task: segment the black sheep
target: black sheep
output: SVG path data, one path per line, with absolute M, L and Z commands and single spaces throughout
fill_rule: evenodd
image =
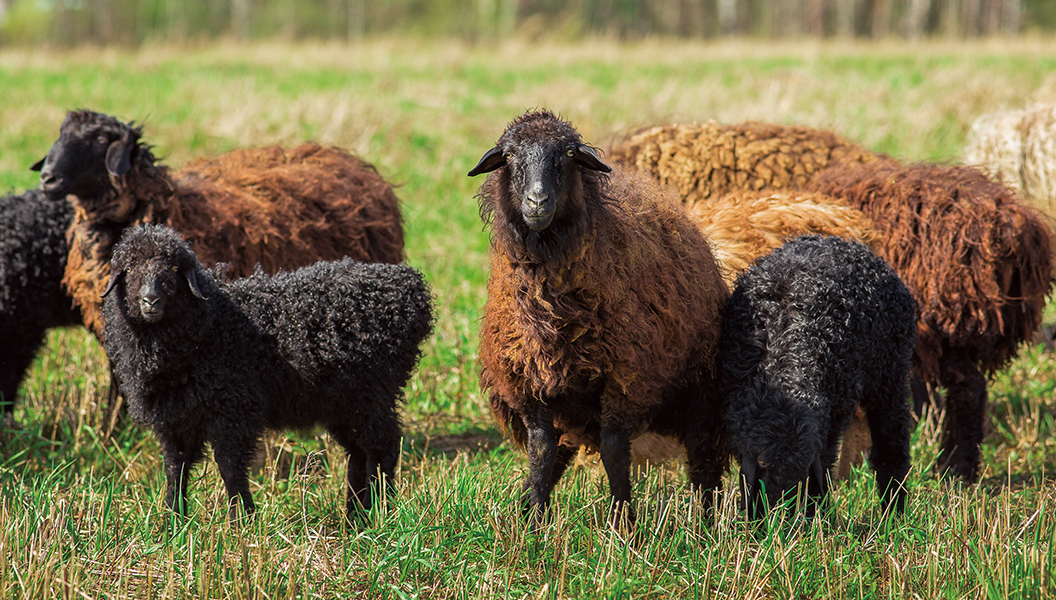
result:
M 247 513 L 254 511 L 246 470 L 265 428 L 288 429 L 321 425 L 348 451 L 348 491 L 346 511 L 350 519 L 358 507 L 369 508 L 383 478 L 390 485 L 398 459 L 401 434 L 397 403 L 420 354 L 419 345 L 432 329 L 431 295 L 419 272 L 407 266 L 345 260 L 324 262 L 270 276 L 259 271 L 250 277 L 229 281 L 220 276 L 220 268 L 205 271 L 190 248 L 170 227 L 149 225 L 131 228 L 115 248 L 110 281 L 104 296 L 104 344 L 134 418 L 152 428 L 164 451 L 167 485 L 166 504 L 183 515 L 189 468 L 201 458 L 205 441 L 209 441 L 230 499 L 233 518 L 240 499 Z
M 9 416 L 15 405 L 18 386 L 42 342 L 48 328 L 81 324 L 80 315 L 61 285 L 67 254 L 66 232 L 73 218 L 73 209 L 65 199 L 49 200 L 40 190 L 31 190 L 0 199 L 0 339 L 0 404 L 4 418 Z
M 744 503 L 752 518 L 759 518 L 762 506 L 760 483 L 771 506 L 805 481 L 811 516 L 828 489 L 827 475 L 837 457 L 839 437 L 860 404 L 866 415 L 873 441 L 871 462 L 884 508 L 904 509 L 905 493 L 902 483 L 909 468 L 912 419 L 907 397 L 910 362 L 915 340 L 915 300 L 894 271 L 862 244 L 833 237 L 806 236 L 795 239 L 762 258 L 741 275 L 727 303 L 719 349 L 719 386 L 726 403 L 725 416 L 731 449 L 740 462 Z

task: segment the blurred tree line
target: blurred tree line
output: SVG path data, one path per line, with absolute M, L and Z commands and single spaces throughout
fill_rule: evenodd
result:
M 487 40 L 514 33 L 530 37 L 542 35 L 575 38 L 594 34 L 630 38 L 658 35 L 706 38 L 734 35 L 765 38 L 818 36 L 856 38 L 1014 35 L 1024 31 L 1056 29 L 1056 0 L 0 0 L 0 45 L 138 44 L 150 40 L 197 40 L 223 37 L 352 40 L 372 35 L 400 33 L 428 36 L 455 36 L 472 41 Z

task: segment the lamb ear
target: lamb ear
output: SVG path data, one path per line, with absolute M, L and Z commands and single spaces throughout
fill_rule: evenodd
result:
M 99 298 L 106 298 L 113 290 L 116 286 L 121 277 L 127 272 L 124 270 L 120 270 L 115 272 L 112 271 L 107 287 L 103 293 Z
M 585 144 L 581 144 L 577 146 L 574 158 L 576 162 L 585 168 L 606 173 L 611 172 L 612 168 L 603 162 L 595 149 Z
M 43 167 L 46 160 L 46 156 L 33 164 L 30 168 L 31 171 L 37 171 L 37 172 L 41 171 Z
M 114 176 L 121 176 L 130 170 L 130 157 L 132 149 L 135 144 L 130 140 L 122 140 L 114 141 L 108 148 L 105 159 L 105 163 L 108 173 Z
M 744 455 L 741 462 L 741 475 L 748 484 L 754 484 L 757 479 L 757 461 Z
M 194 296 L 202 300 L 209 300 L 199 289 L 194 269 L 184 269 L 183 272 L 185 278 Z
M 494 147 L 483 155 L 478 163 L 467 175 L 471 177 L 484 173 L 490 172 L 506 165 L 506 159 L 502 151 L 498 147 Z

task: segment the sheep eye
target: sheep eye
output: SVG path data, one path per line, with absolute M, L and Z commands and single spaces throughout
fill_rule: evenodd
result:
M 176 267 L 175 265 L 171 267 L 171 271 L 176 272 L 178 272 L 179 269 L 177 265 Z
M 107 137 L 103 135 L 99 135 L 98 137 L 97 135 L 96 141 L 101 144 L 105 144 L 109 141 Z
M 569 158 L 573 157 L 575 153 L 575 150 L 573 149 L 568 149 L 566 153 Z
M 507 161 L 512 160 L 513 156 L 513 153 L 511 152 L 506 152 L 504 155 L 504 157 Z

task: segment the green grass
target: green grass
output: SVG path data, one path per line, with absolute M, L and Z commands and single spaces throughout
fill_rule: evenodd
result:
M 700 517 L 677 464 L 645 471 L 634 480 L 639 517 L 634 539 L 623 540 L 605 526 L 608 488 L 602 471 L 587 460 L 569 473 L 556 490 L 552 522 L 535 535 L 527 532 L 515 501 L 527 464 L 494 427 L 476 381 L 477 326 L 487 273 L 487 241 L 473 197 L 480 182 L 465 175 L 513 117 L 530 107 L 546 106 L 573 120 L 588 141 L 604 146 L 622 132 L 659 122 L 756 119 L 831 128 L 870 147 L 910 160 L 958 160 L 971 120 L 983 113 L 1056 96 L 1056 42 L 1033 40 L 956 44 L 676 43 L 531 45 L 516 41 L 493 47 L 397 38 L 355 45 L 147 47 L 135 52 L 89 49 L 65 53 L 0 50 L 0 192 L 36 185 L 28 166 L 45 154 L 67 109 L 87 107 L 145 123 L 146 138 L 171 165 L 240 146 L 315 140 L 348 146 L 401 185 L 409 261 L 424 271 L 437 297 L 440 320 L 406 393 L 404 450 L 395 502 L 351 531 L 342 523 L 344 466 L 327 438 L 295 433 L 269 449 L 269 462 L 251 478 L 257 517 L 239 527 L 226 523 L 222 483 L 210 460 L 195 473 L 190 520 L 174 524 L 162 508 L 163 478 L 157 444 L 147 432 L 131 426 L 109 443 L 100 442 L 107 383 L 102 349 L 81 330 L 54 330 L 23 387 L 13 426 L 0 433 L 0 597 L 381 597 L 404 598 L 922 597 L 1039 597 L 1054 594 L 1056 359 L 1052 350 L 1033 345 L 993 380 L 982 483 L 968 488 L 932 474 L 938 436 L 933 424 L 921 423 L 914 435 L 907 516 L 887 523 L 877 508 L 871 474 L 865 469 L 834 488 L 830 512 L 811 523 L 773 523 L 764 531 L 751 531 L 738 516 L 729 493 L 715 519 Z

